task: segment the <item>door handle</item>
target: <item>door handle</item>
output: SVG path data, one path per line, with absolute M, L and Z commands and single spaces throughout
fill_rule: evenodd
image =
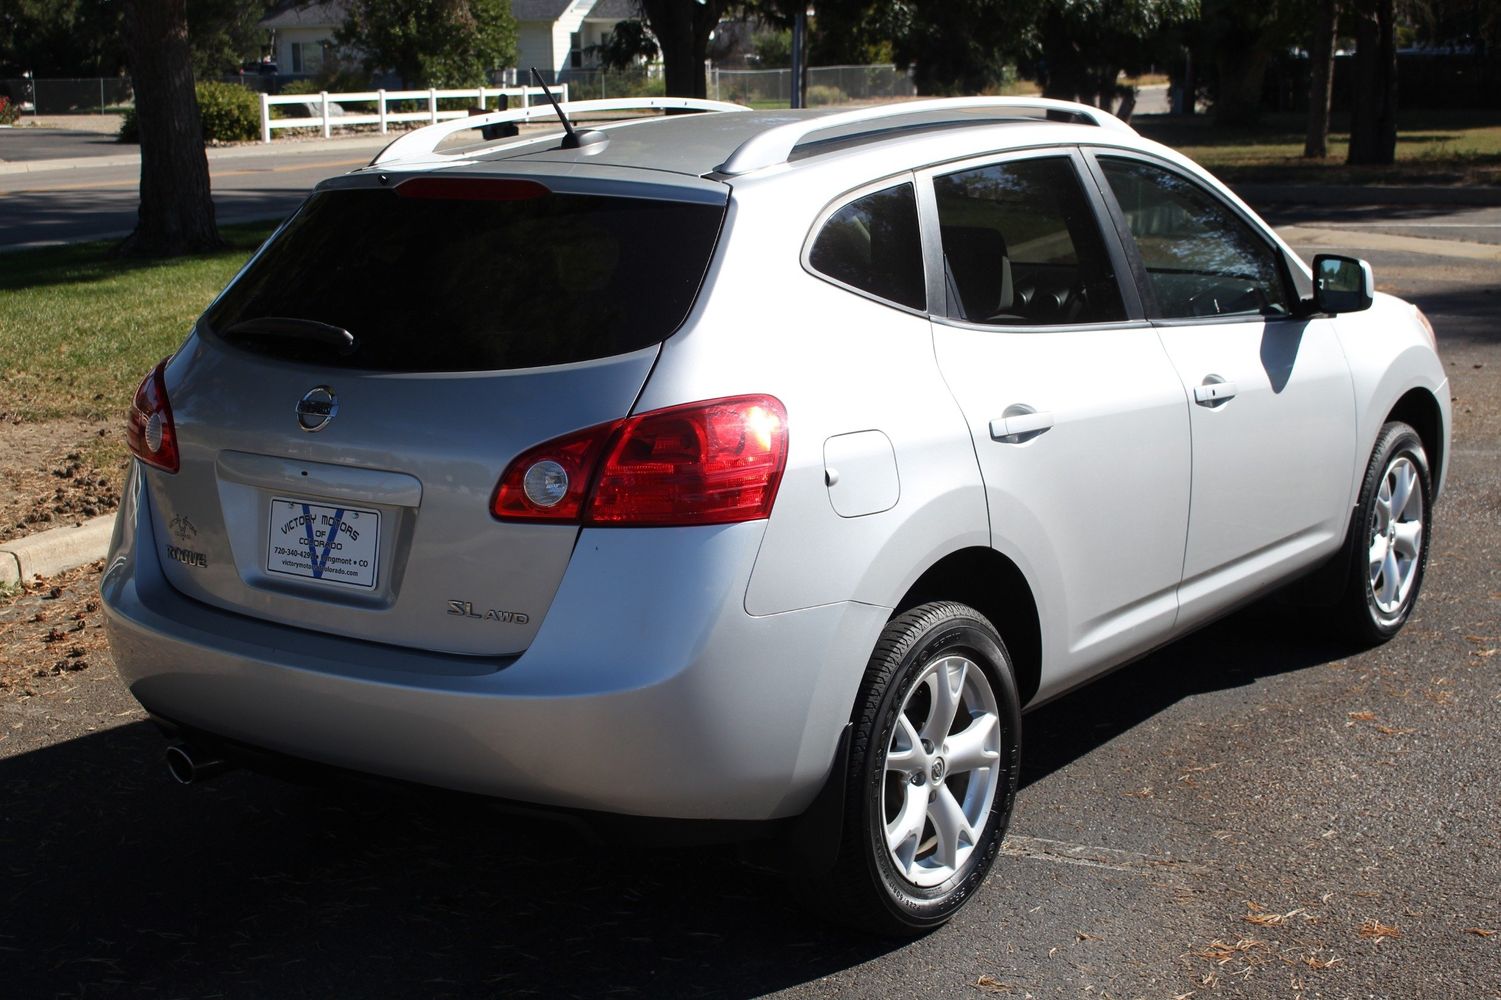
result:
M 1019 405 L 1008 407 L 1003 416 L 991 420 L 989 426 L 992 439 L 1009 444 L 1023 443 L 1054 427 L 1054 417 L 1050 412 L 1033 410 L 1029 407 Z
M 1235 397 L 1238 391 L 1235 383 L 1226 381 L 1217 375 L 1210 375 L 1205 377 L 1203 384 L 1194 387 L 1193 392 L 1194 399 L 1196 404 L 1212 408 L 1219 406 Z

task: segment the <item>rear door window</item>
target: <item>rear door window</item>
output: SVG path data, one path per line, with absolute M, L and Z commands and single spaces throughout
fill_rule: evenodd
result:
M 824 223 L 809 249 L 808 264 L 818 274 L 880 299 L 920 311 L 926 310 L 926 288 L 914 187 L 909 181 L 860 197 L 835 211 Z
M 258 353 L 334 366 L 383 371 L 486 371 L 573 363 L 627 353 L 661 342 L 683 322 L 697 294 L 719 233 L 724 205 L 558 193 L 534 183 L 491 179 L 427 178 L 413 189 L 341 189 L 315 193 L 280 233 L 210 308 L 205 317 L 210 332 Z M 318 325 L 349 331 L 353 346 L 318 332 Z
M 1002 325 L 1067 325 L 1123 321 L 1126 316 L 1118 282 L 1094 212 L 1070 158 L 1058 156 L 1014 160 L 934 177 L 943 251 L 949 316 L 975 323 Z

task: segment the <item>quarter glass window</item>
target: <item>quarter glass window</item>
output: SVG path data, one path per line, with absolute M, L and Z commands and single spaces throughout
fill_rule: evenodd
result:
M 809 252 L 809 265 L 822 275 L 885 300 L 919 310 L 926 309 L 926 289 L 913 184 L 904 183 L 859 198 L 838 210 L 824 223 Z
M 1288 315 L 1292 301 L 1284 279 L 1278 252 L 1231 209 L 1190 179 L 1150 163 L 1103 156 L 1099 162 L 1119 203 L 1145 265 L 1160 317 L 1181 318 L 1242 314 Z
M 1117 280 L 1094 214 L 1070 160 L 1060 156 L 1002 163 L 935 178 L 950 316 L 976 323 L 1004 325 L 1058 325 L 1120 321 L 1126 317 Z

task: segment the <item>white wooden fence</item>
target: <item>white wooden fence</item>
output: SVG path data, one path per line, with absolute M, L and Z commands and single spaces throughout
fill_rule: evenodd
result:
M 260 94 L 261 142 L 271 143 L 274 129 L 319 128 L 324 137 L 330 136 L 332 127 L 371 124 L 378 124 L 380 133 L 386 133 L 390 124 L 421 121 L 434 125 L 441 120 L 464 117 L 469 113 L 467 109 L 439 110 L 439 99 L 472 99 L 475 107 L 487 107 L 487 101 L 496 97 L 519 98 L 521 107 L 528 107 L 536 99 L 546 100 L 541 87 L 518 87 L 392 91 L 380 90 L 367 92 L 282 95 Z M 280 105 L 304 105 L 319 110 L 317 115 L 278 118 L 272 119 L 270 107 Z M 391 111 L 388 102 L 406 102 L 425 101 L 425 110 Z M 344 107 L 349 104 L 374 104 L 374 113 L 351 113 Z M 564 84 L 551 88 L 560 102 L 568 101 L 568 86 Z M 330 114 L 336 107 L 343 112 Z

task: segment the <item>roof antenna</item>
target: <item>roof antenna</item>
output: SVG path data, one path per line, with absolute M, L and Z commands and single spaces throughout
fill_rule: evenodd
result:
M 561 143 L 562 148 L 573 149 L 608 141 L 608 136 L 600 130 L 576 130 L 562 111 L 558 102 L 543 80 L 537 68 L 533 65 L 531 72 L 536 82 L 540 86 L 560 121 L 566 133 Z

